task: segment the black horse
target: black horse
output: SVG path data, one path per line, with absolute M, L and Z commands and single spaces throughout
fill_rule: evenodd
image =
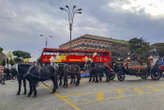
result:
M 19 64 L 18 63 L 17 68 L 16 70 L 18 71 L 12 70 L 14 71 L 10 71 L 14 73 L 11 74 L 17 74 L 18 88 L 17 95 L 20 95 L 22 85 L 22 81 L 23 81 L 24 91 L 24 96 L 26 93 L 26 79 L 22 76 L 25 74 L 26 74 L 29 69 L 32 65 L 28 64 Z M 18 73 L 15 73 L 16 72 Z
M 70 84 L 73 84 L 77 86 L 80 84 L 80 78 L 81 80 L 80 71 L 80 67 L 78 65 L 74 64 L 70 65 L 71 67 L 70 66 L 71 70 L 70 69 L 71 76 L 71 80 Z
M 38 66 L 31 66 L 28 71 L 24 76 L 24 78 L 26 78 L 29 82 L 30 88 L 30 92 L 29 90 L 28 96 L 30 96 L 33 94 L 31 93 L 35 93 L 33 95 L 35 98 L 37 95 L 37 91 L 36 87 L 38 82 L 40 81 L 42 82 L 48 80 L 52 80 L 53 84 L 53 88 L 52 93 L 56 92 L 56 90 L 58 87 L 57 76 L 57 72 L 56 68 L 53 67 L 55 66 L 47 65 L 42 67 Z
M 66 64 L 63 63 L 58 64 L 58 76 L 59 76 L 59 86 L 61 86 L 63 81 L 62 80 L 64 80 L 64 82 L 67 82 L 67 71 L 66 71 L 66 68 L 68 68 Z M 63 84 L 63 87 L 68 86 L 68 85 L 66 85 L 65 83 Z M 64 79 L 63 78 L 64 78 Z
M 17 78 L 17 72 L 16 68 L 11 68 L 10 71 L 10 79 L 14 79 L 13 80 Z
M 59 73 L 58 71 L 59 75 L 58 73 L 59 77 L 59 82 L 60 80 L 59 84 L 61 87 L 62 83 L 62 79 L 64 83 L 63 86 L 64 87 L 68 87 L 68 81 L 69 77 L 71 80 L 70 84 L 73 84 L 77 86 L 80 84 L 80 78 L 81 80 L 80 73 L 80 67 L 78 65 L 74 64 L 70 65 L 71 64 L 59 64 Z
M 3 71 L 5 74 L 5 80 L 10 80 L 10 69 L 8 68 L 4 68 L 4 71 Z
M 5 78 L 5 80 L 11 80 L 16 79 L 17 74 L 17 70 L 14 68 L 8 69 L 10 68 L 4 68 Z
M 18 88 L 17 95 L 20 95 L 22 84 L 23 81 L 24 91 L 24 96 L 26 93 L 26 81 L 24 77 L 23 76 L 28 70 L 31 65 L 29 64 L 17 64 L 16 70 L 15 68 L 9 69 L 10 68 L 6 68 L 4 69 L 4 73 L 7 75 L 5 76 L 7 80 L 11 79 L 15 77 L 16 78 L 17 77 L 18 84 Z
M 109 68 L 110 67 L 106 65 L 101 63 L 99 64 L 98 62 L 97 64 L 92 62 L 91 65 L 90 63 L 88 68 L 89 68 L 90 77 L 89 78 L 89 82 L 93 81 L 94 82 L 99 82 L 100 81 L 101 82 L 102 81 L 102 77 L 103 77 L 105 73 L 106 77 L 106 80 L 107 82 L 113 79 L 114 76 L 113 73 L 112 74 Z
M 124 67 L 123 63 L 119 63 L 119 64 L 115 62 L 112 62 L 112 68 L 115 74 L 117 74 L 117 78 L 119 81 L 123 81 L 125 78 L 125 73 L 129 72 L 124 68 Z

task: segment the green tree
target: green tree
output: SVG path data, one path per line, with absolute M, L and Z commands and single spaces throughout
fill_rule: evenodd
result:
M 7 57 L 6 56 L 3 52 L 3 48 L 1 46 L 0 49 L 0 65 L 5 65 L 5 61 Z
M 6 60 L 5 59 L 0 63 L 4 66 L 6 65 Z
M 149 42 L 145 42 L 142 38 L 133 38 L 129 40 L 129 50 L 131 55 L 133 56 L 140 57 L 141 59 L 141 57 L 145 58 L 146 57 L 149 55 L 150 46 Z
M 15 63 L 23 63 L 23 59 L 19 58 L 21 57 L 17 57 L 15 58 L 14 59 Z
M 14 56 L 25 58 L 31 58 L 31 54 L 27 52 L 18 50 L 14 51 L 13 52 Z
M 164 43 L 156 43 L 152 45 L 152 48 L 156 48 L 158 53 L 160 57 L 164 57 Z
M 4 52 L 3 51 L 3 48 L 1 46 L 0 48 L 0 53 Z

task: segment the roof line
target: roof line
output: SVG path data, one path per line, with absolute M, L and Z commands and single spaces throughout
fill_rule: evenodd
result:
M 85 34 L 81 36 L 72 40 L 67 42 L 60 45 L 59 46 L 59 47 L 70 43 L 81 38 L 87 38 L 99 40 L 105 41 L 109 41 L 117 43 L 126 44 L 127 44 L 126 41 L 122 40 L 117 40 L 112 38 L 108 38 L 96 35 L 86 34 Z

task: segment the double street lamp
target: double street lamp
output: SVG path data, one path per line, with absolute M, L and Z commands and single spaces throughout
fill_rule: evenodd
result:
M 77 8 L 77 6 L 75 5 L 71 6 L 67 5 L 64 7 L 60 7 L 60 10 L 65 11 L 67 13 L 68 17 L 69 26 L 70 36 L 70 42 L 72 39 L 72 28 L 74 20 L 75 13 L 76 14 L 82 14 L 82 9 L 81 8 Z
M 45 36 L 42 34 L 40 34 L 40 37 L 44 37 L 45 39 L 45 48 L 47 48 L 48 42 L 48 38 L 53 38 L 53 36 Z

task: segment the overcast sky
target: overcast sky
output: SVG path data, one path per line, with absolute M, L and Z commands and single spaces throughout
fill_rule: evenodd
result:
M 143 37 L 144 40 L 153 43 L 160 42 L 164 42 L 164 0 L 0 0 L 0 46 L 4 48 L 6 51 L 11 50 L 23 50 L 32 53 L 32 56 L 37 57 L 39 56 L 45 44 L 45 38 L 40 36 L 42 33 L 45 37 L 50 35 L 54 37 L 48 40 L 48 47 L 57 48 L 59 45 L 69 41 L 69 34 L 67 18 L 66 13 L 60 10 L 59 7 L 64 6 L 67 4 L 74 4 L 78 6 L 76 7 L 82 8 L 83 15 L 75 15 L 75 20 L 73 28 L 73 38 L 75 38 L 85 34 L 91 34 L 103 36 L 117 39 L 128 40 L 134 37 Z

